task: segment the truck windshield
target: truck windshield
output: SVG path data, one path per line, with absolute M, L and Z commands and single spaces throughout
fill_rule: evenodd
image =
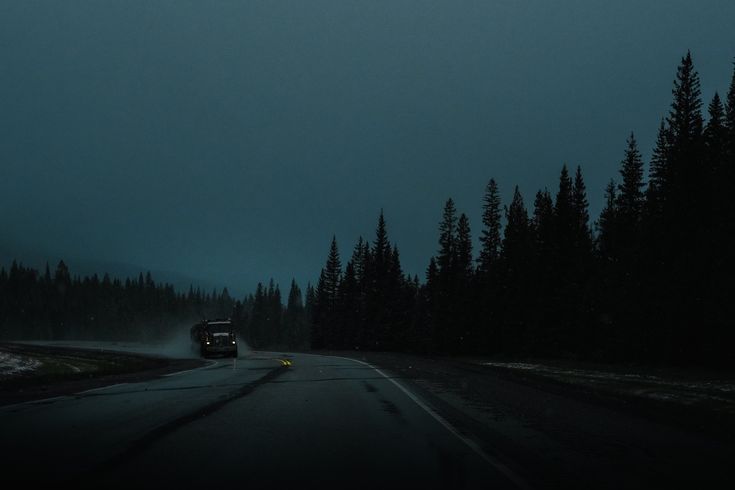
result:
M 208 324 L 207 329 L 212 333 L 228 333 L 232 331 L 232 325 L 228 323 L 224 324 Z

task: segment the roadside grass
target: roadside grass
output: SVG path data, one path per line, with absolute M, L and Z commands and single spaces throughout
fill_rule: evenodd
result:
M 522 362 L 514 362 L 474 359 L 469 362 L 491 369 L 511 371 L 521 375 L 528 375 L 597 392 L 604 392 L 614 395 L 639 398 L 690 406 L 695 406 L 735 416 L 735 374 L 731 371 L 658 367 L 606 365 L 543 360 Z
M 39 347 L 20 346 L 9 344 L 0 345 L 0 352 L 4 353 L 6 358 L 11 357 L 17 365 L 26 366 L 26 369 L 0 369 L 0 386 L 4 389 L 14 389 L 22 387 L 54 383 L 69 380 L 94 378 L 112 374 L 127 373 L 160 366 L 163 361 L 156 359 L 117 353 L 56 349 L 46 349 Z

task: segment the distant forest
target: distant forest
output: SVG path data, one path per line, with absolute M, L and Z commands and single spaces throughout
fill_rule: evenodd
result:
M 698 76 L 688 52 L 677 69 L 670 112 L 661 121 L 646 180 L 643 160 L 633 134 L 626 140 L 618 181 L 611 180 L 605 192 L 605 206 L 594 226 L 590 222 L 587 194 L 581 168 L 562 167 L 557 188 L 537 191 L 530 212 L 517 186 L 509 205 L 502 205 L 497 181 L 489 179 L 482 203 L 482 227 L 479 234 L 480 250 L 474 251 L 469 219 L 448 199 L 439 220 L 437 254 L 429 262 L 423 282 L 402 272 L 399 249 L 389 240 L 386 221 L 381 211 L 373 241 L 359 238 L 344 266 L 335 237 L 315 288 L 308 284 L 305 295 L 293 280 L 284 306 L 278 284 L 260 285 L 241 302 L 225 291 L 177 293 L 172 286 L 155 283 L 150 275 L 123 282 L 105 277 L 72 278 L 62 261 L 54 272 L 41 273 L 14 263 L 8 271 L 0 269 L 0 335 L 4 338 L 160 338 L 200 318 L 231 317 L 253 348 L 385 350 L 447 355 L 485 355 L 517 357 L 551 357 L 602 361 L 733 366 L 735 359 L 734 303 L 732 296 L 735 209 L 731 189 L 735 174 L 735 71 L 725 102 L 715 93 L 704 117 Z
M 178 293 L 172 285 L 156 283 L 149 272 L 134 279 L 112 279 L 106 273 L 101 279 L 96 275 L 85 277 L 72 276 L 66 264 L 61 260 L 52 274 L 48 264 L 43 273 L 14 262 L 8 270 L 0 267 L 0 339 L 18 339 L 55 340 L 79 339 L 157 341 L 177 335 L 189 336 L 189 328 L 201 319 L 231 318 L 240 334 L 251 346 L 260 347 L 277 345 L 305 349 L 309 346 L 308 321 L 309 309 L 304 306 L 300 289 L 293 281 L 286 308 L 282 304 L 280 290 L 273 282 L 266 288 L 259 284 L 255 294 L 248 295 L 243 301 L 233 299 L 226 288 L 220 291 L 204 292 L 191 286 L 187 293 Z

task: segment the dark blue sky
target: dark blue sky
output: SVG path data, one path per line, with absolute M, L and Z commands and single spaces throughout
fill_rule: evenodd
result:
M 604 185 L 616 173 L 629 131 L 635 130 L 647 160 L 659 120 L 667 112 L 676 65 L 688 48 L 693 52 L 706 104 L 716 90 L 727 91 L 735 52 L 735 1 L 529 0 L 325 1 L 49 1 L 3 0 L 0 7 L 0 248 L 20 257 L 59 256 L 126 263 L 198 277 L 245 293 L 259 280 L 273 276 L 284 285 L 293 275 L 302 283 L 316 278 L 333 232 L 346 256 L 359 235 L 372 236 L 379 209 L 385 209 L 391 238 L 399 243 L 406 272 L 422 274 L 436 247 L 436 227 L 445 199 L 451 196 L 470 217 L 476 237 L 484 185 L 494 175 L 507 202 L 517 182 L 529 204 L 538 187 L 554 188 L 561 163 L 584 168 L 594 218 L 600 210 Z

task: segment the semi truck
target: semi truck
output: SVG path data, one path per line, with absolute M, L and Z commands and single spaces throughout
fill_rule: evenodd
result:
M 204 320 L 191 327 L 190 333 L 193 350 L 198 351 L 201 356 L 206 358 L 210 356 L 217 355 L 237 357 L 238 353 L 237 341 L 235 335 L 233 324 L 230 319 L 218 319 L 214 320 Z

